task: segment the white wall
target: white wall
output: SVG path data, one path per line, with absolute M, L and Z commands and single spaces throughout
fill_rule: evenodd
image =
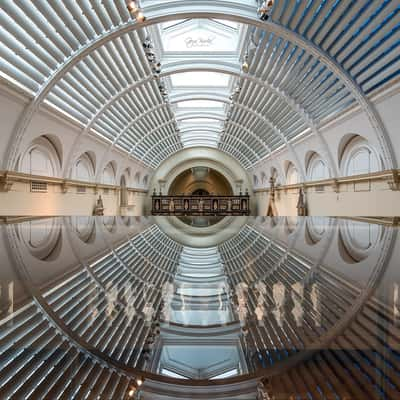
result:
M 293 148 L 299 162 L 287 148 L 271 157 L 260 162 L 250 173 L 256 176 L 258 184 L 253 189 L 268 188 L 272 168 L 276 169 L 279 175 L 277 183 L 283 185 L 287 184 L 286 177 L 286 167 L 290 161 L 298 170 L 305 172 L 305 178 L 299 181 L 307 181 L 307 158 L 311 151 L 318 153 L 327 164 L 330 170 L 330 179 L 344 176 L 340 163 L 340 155 L 341 143 L 351 134 L 356 134 L 365 138 L 368 145 L 375 149 L 378 155 L 382 154 L 377 134 L 373 126 L 363 111 L 359 109 L 350 109 L 334 121 L 330 121 L 319 127 L 319 131 L 327 146 L 316 136 L 311 136 L 293 143 Z M 354 215 L 377 216 L 400 215 L 400 192 L 391 191 L 387 182 L 373 182 L 369 184 L 356 185 L 352 184 L 340 186 L 340 193 L 336 193 L 330 188 L 326 188 L 325 193 L 316 193 L 314 189 L 307 189 L 308 210 L 310 215 Z M 374 95 L 371 100 L 385 126 L 389 138 L 392 143 L 396 159 L 400 161 L 400 137 L 399 133 L 400 119 L 399 107 L 400 101 L 400 84 L 398 83 Z M 276 204 L 280 215 L 297 215 L 296 207 L 298 196 L 298 190 L 279 191 Z M 266 215 L 268 202 L 268 193 L 256 193 L 258 215 Z M 385 170 L 384 165 L 379 170 Z
M 95 175 L 92 182 L 101 182 L 102 174 L 105 166 L 111 161 L 116 167 L 116 184 L 118 185 L 123 174 L 128 175 L 127 187 L 143 190 L 147 188 L 148 183 L 144 182 L 143 177 L 152 175 L 153 171 L 134 159 L 126 157 L 126 153 L 110 148 L 110 144 L 93 135 L 82 135 L 84 127 L 53 109 L 42 106 L 41 110 L 35 115 L 28 127 L 19 147 L 19 154 L 23 154 L 30 145 L 33 140 L 43 135 L 54 138 L 60 161 L 60 172 L 58 177 L 68 179 L 73 177 L 71 167 L 79 156 L 87 151 L 94 155 L 94 169 Z M 0 213 L 4 215 L 53 215 L 92 214 L 94 205 L 98 196 L 89 191 L 85 194 L 69 193 L 63 194 L 60 186 L 50 187 L 47 194 L 30 193 L 29 184 L 14 184 L 9 192 L 0 192 Z M 15 88 L 0 80 L 0 160 L 4 168 L 7 159 L 9 146 L 14 135 L 18 120 L 23 117 L 24 109 L 31 99 L 25 94 L 19 93 Z M 110 191 L 110 195 L 102 195 L 105 203 L 107 214 L 119 215 L 119 196 Z M 129 197 L 129 205 L 135 205 L 135 214 L 140 215 L 143 211 L 143 196 L 139 193 L 135 194 L 131 193 Z M 134 179 L 135 175 L 139 176 L 139 180 Z M 17 164 L 13 170 L 18 169 Z

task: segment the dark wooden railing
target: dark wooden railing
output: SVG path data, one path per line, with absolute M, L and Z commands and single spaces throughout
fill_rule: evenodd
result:
M 250 202 L 249 195 L 232 196 L 196 196 L 178 195 L 174 196 L 152 195 L 152 215 L 194 215 L 211 216 L 250 215 Z

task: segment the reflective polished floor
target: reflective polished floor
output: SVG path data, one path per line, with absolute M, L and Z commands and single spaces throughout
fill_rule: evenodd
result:
M 128 399 L 211 398 L 238 399 L 400 399 L 400 245 L 397 228 L 392 220 L 372 221 L 315 217 L 303 218 L 232 217 L 219 220 L 180 219 L 173 217 L 67 217 L 30 220 L 3 218 L 1 223 L 0 352 L 0 399 Z

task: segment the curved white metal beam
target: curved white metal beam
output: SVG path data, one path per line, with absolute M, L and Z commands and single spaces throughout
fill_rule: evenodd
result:
M 179 1 L 167 1 L 162 4 L 154 4 L 146 8 L 147 20 L 140 24 L 130 21 L 124 23 L 95 39 L 75 52 L 65 63 L 61 65 L 43 85 L 34 98 L 25 109 L 15 128 L 14 133 L 8 147 L 8 156 L 4 161 L 4 169 L 14 169 L 16 163 L 19 147 L 25 132 L 41 103 L 59 80 L 81 60 L 93 51 L 104 44 L 130 31 L 135 31 L 140 28 L 168 21 L 189 18 L 220 18 L 254 26 L 262 29 L 266 29 L 304 49 L 323 63 L 340 78 L 358 102 L 366 114 L 377 136 L 382 150 L 385 168 L 390 169 L 398 167 L 390 140 L 379 114 L 357 83 L 343 67 L 325 51 L 299 34 L 283 26 L 270 21 L 266 22 L 256 19 L 254 8 L 248 5 L 242 5 L 224 0 L 215 0 L 214 5 L 210 8 L 209 1 L 200 0 L 190 3 Z

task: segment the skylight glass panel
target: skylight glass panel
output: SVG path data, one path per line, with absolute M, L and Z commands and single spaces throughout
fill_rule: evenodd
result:
M 174 378 L 179 379 L 188 379 L 188 378 L 182 375 L 176 373 L 165 368 L 163 368 L 161 372 L 162 374 L 163 375 Z
M 238 371 L 235 367 L 235 369 L 231 370 L 216 376 L 211 378 L 212 379 L 222 379 L 238 375 Z
M 162 29 L 166 30 L 172 27 L 178 26 L 179 25 L 186 20 L 180 20 L 176 20 L 163 23 L 162 24 Z
M 215 19 L 213 20 L 221 24 L 229 27 L 233 29 L 239 29 L 239 24 L 233 21 L 226 20 L 222 19 Z
M 181 124 L 185 125 L 204 124 L 220 124 L 222 123 L 218 120 L 211 118 L 189 118 L 191 119 L 186 119 L 181 121 Z
M 166 52 L 236 52 L 238 47 L 239 37 L 238 30 L 226 24 L 212 20 L 204 19 L 188 20 L 182 23 L 167 26 L 163 28 L 162 33 L 163 47 Z
M 215 108 L 222 109 L 223 107 L 223 103 L 215 101 L 209 100 L 188 100 L 190 101 L 186 101 L 180 102 L 178 104 L 178 108 Z
M 211 86 L 216 87 L 227 87 L 229 83 L 229 75 L 216 72 L 200 71 L 196 71 L 192 72 L 186 72 L 175 74 L 171 76 L 172 86 L 199 87 L 207 87 Z

